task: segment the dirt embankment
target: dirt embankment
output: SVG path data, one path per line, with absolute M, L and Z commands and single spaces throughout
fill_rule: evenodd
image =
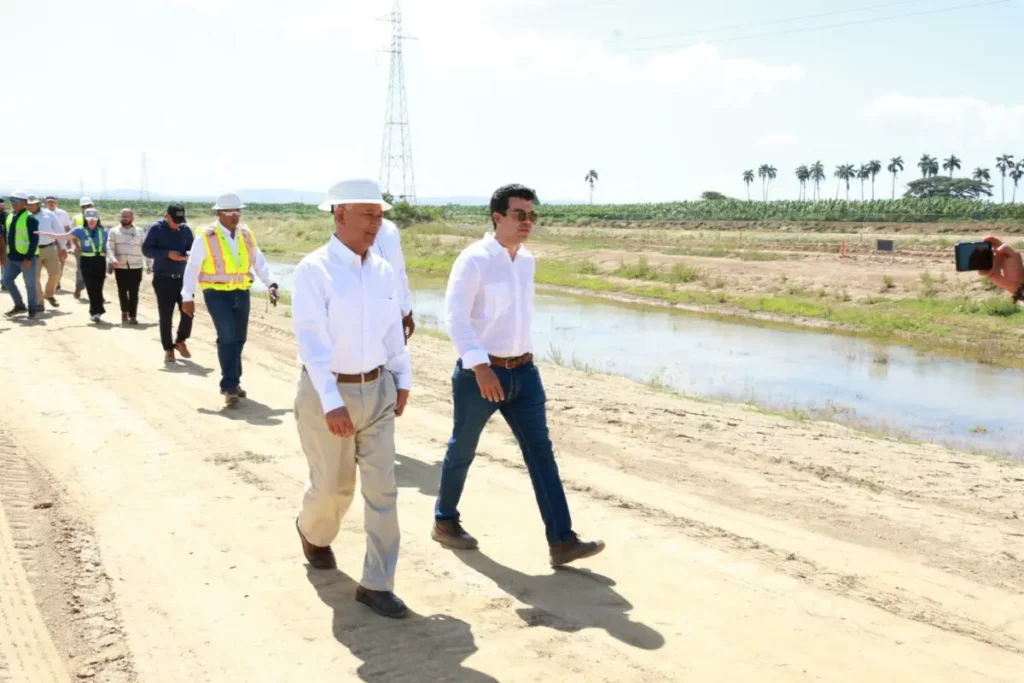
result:
M 37 324 L 0 321 L 8 363 L 0 462 L 0 681 L 306 681 L 310 680 L 425 681 L 1019 681 L 1024 663 L 1024 473 L 1021 467 L 938 448 L 869 438 L 835 425 L 792 422 L 737 406 L 686 400 L 621 380 L 545 366 L 551 426 L 576 525 L 583 535 L 605 538 L 608 550 L 577 568 L 554 572 L 547 566 L 540 520 L 521 458 L 507 428 L 496 419 L 482 441 L 462 509 L 467 527 L 481 539 L 481 551 L 455 555 L 430 541 L 431 510 L 450 422 L 449 379 L 453 357 L 449 344 L 421 334 L 411 340 L 417 382 L 407 414 L 399 421 L 397 470 L 403 541 L 397 588 L 415 615 L 398 624 L 377 617 L 352 600 L 365 546 L 361 505 L 355 503 L 335 545 L 341 570 L 322 574 L 306 570 L 292 525 L 305 471 L 291 412 L 296 374 L 295 351 L 285 311 L 255 306 L 243 377 L 250 401 L 230 413 L 220 410 L 213 329 L 200 309 L 191 364 L 163 367 L 152 299 L 145 297 L 140 328 L 94 327 L 70 296 Z

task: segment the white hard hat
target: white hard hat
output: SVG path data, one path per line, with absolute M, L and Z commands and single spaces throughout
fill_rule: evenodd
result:
M 92 199 L 86 196 L 83 196 L 79 202 L 79 207 L 83 207 L 95 204 Z
M 335 183 L 327 192 L 324 200 L 317 208 L 323 211 L 332 211 L 332 206 L 350 204 L 378 204 L 386 211 L 394 207 L 384 201 L 377 181 L 367 179 L 353 179 Z
M 238 194 L 234 193 L 227 193 L 219 196 L 213 208 L 215 210 L 239 210 L 245 208 Z
M 13 192 L 9 195 L 12 200 L 20 200 L 27 201 L 30 197 L 23 191 L 18 190 Z

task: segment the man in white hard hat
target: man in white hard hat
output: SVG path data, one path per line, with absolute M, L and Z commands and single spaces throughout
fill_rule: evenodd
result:
M 45 200 L 46 208 L 54 214 L 65 233 L 70 233 L 72 226 L 72 221 L 68 213 L 63 209 L 59 207 L 57 198 L 53 195 L 48 195 Z M 62 291 L 62 278 L 68 253 L 64 245 L 57 242 L 61 247 L 60 270 L 58 276 L 56 291 Z
M 292 301 L 292 317 L 301 367 L 294 412 L 301 445 L 310 467 L 297 524 L 304 555 L 313 569 L 331 570 L 337 567 L 331 544 L 352 501 L 358 468 L 364 507 L 366 547 L 362 576 L 354 597 L 384 617 L 399 618 L 408 615 L 406 606 L 393 592 L 400 540 L 395 473 L 394 418 L 403 414 L 412 384 L 411 362 L 402 329 L 399 284 L 390 264 L 372 251 L 385 211 L 392 207 L 383 200 L 376 181 L 352 180 L 334 184 L 320 208 L 332 212 L 334 233 L 327 244 L 306 256 L 296 268 Z
M 28 210 L 36 217 L 38 224 L 38 265 L 36 272 L 35 288 L 39 311 L 45 310 L 45 301 L 55 308 L 60 308 L 55 296 L 60 272 L 62 255 L 64 248 L 53 235 L 65 235 L 63 227 L 54 213 L 42 207 L 42 201 L 32 194 L 28 201 Z M 42 284 L 42 271 L 46 270 L 47 278 L 45 289 Z
M 250 307 L 250 290 L 254 272 L 267 287 L 273 300 L 278 297 L 278 286 L 272 279 L 266 260 L 250 230 L 240 224 L 244 205 L 236 193 L 229 193 L 219 196 L 213 208 L 217 213 L 218 221 L 197 234 L 187 261 L 182 286 L 182 310 L 186 315 L 195 316 L 194 296 L 197 284 L 202 290 L 206 307 L 215 325 L 221 374 L 220 389 L 227 405 L 232 405 L 247 396 L 240 384 L 242 372 L 242 353 L 247 337 Z
M 14 306 L 6 315 L 10 317 L 27 312 L 29 318 L 35 318 L 38 310 L 37 292 L 35 287 L 38 245 L 38 221 L 28 210 L 29 195 L 20 191 L 14 191 L 10 196 L 13 211 L 7 216 L 5 230 L 7 237 L 8 261 L 3 274 L 3 284 L 13 300 Z M 24 276 L 28 306 L 26 307 L 16 283 L 17 276 Z

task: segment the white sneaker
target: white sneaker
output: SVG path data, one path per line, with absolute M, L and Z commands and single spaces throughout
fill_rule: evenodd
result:
M 102 321 L 101 320 L 101 316 L 98 314 L 96 314 L 91 316 L 92 321 L 97 323 Z

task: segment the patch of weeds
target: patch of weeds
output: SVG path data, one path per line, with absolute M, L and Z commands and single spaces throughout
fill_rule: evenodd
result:
M 895 281 L 892 275 L 885 274 L 882 279 L 882 285 L 881 292 L 889 291 L 895 288 Z
M 680 263 L 676 263 L 666 276 L 667 281 L 674 283 L 687 283 L 692 282 L 700 278 L 702 274 L 699 270 Z
M 597 264 L 592 259 L 587 259 L 578 264 L 577 272 L 584 275 L 598 275 L 601 271 Z

